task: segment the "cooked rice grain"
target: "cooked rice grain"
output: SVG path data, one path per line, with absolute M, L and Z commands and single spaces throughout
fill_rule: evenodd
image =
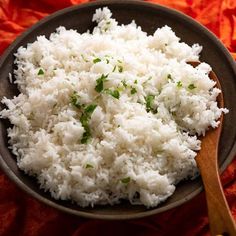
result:
M 60 26 L 48 39 L 44 36 L 39 36 L 35 42 L 19 48 L 15 56 L 17 68 L 14 73 L 15 81 L 21 93 L 12 99 L 3 98 L 2 102 L 8 107 L 0 112 L 1 118 L 8 118 L 13 125 L 8 131 L 10 148 L 17 157 L 18 166 L 28 174 L 36 176 L 42 189 L 49 190 L 53 198 L 65 200 L 70 199 L 84 207 L 89 205 L 118 203 L 122 199 L 127 199 L 133 204 L 143 204 L 148 207 L 154 207 L 174 193 L 176 183 L 184 179 L 195 178 L 198 172 L 195 160 L 196 151 L 200 149 L 200 142 L 196 135 L 204 135 L 209 127 L 217 127 L 220 114 L 228 110 L 217 108 L 216 98 L 220 91 L 208 76 L 211 68 L 208 64 L 202 63 L 195 68 L 186 63 L 190 61 L 198 61 L 202 47 L 197 44 L 190 46 L 180 41 L 170 27 L 166 26 L 157 29 L 153 35 L 149 35 L 133 22 L 127 25 L 119 25 L 115 19 L 111 18 L 112 14 L 108 8 L 98 9 L 92 18 L 97 24 L 92 33 L 88 32 L 81 34 L 74 30 L 67 30 Z

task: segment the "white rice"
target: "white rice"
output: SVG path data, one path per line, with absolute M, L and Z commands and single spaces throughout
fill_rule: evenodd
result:
M 42 189 L 49 190 L 53 198 L 65 200 L 69 199 L 84 207 L 96 204 L 116 204 L 122 199 L 127 199 L 133 204 L 142 204 L 148 207 L 154 207 L 174 193 L 176 184 L 183 179 L 196 178 L 198 171 L 195 160 L 196 151 L 200 149 L 200 142 L 196 135 L 203 135 L 209 127 L 217 128 L 219 116 L 228 109 L 218 109 L 216 99 L 220 92 L 208 75 L 211 69 L 208 64 L 202 63 L 195 68 L 185 62 L 198 60 L 202 47 L 197 44 L 190 46 L 181 41 L 168 26 L 158 28 L 153 35 L 149 35 L 133 22 L 127 25 L 118 25 L 108 8 L 97 9 L 92 19 L 98 24 L 93 31 L 80 34 L 74 30 L 67 30 L 61 26 L 48 39 L 40 35 L 35 42 L 19 48 L 15 60 L 18 69 L 14 73 L 16 83 L 21 93 L 12 99 L 3 98 L 2 102 L 8 107 L 0 112 L 1 118 L 8 118 L 13 125 L 8 131 L 10 148 L 17 157 L 18 166 L 28 174 L 36 176 Z M 98 105 L 88 119 L 91 138 L 85 143 L 81 143 L 85 130 L 84 125 L 79 121 L 90 103 Z M 106 77 L 103 90 L 99 92 L 95 89 L 101 76 Z M 72 96 L 82 107 L 73 105 Z

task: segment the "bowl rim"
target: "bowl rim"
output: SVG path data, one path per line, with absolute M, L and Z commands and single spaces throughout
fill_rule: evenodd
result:
M 17 37 L 4 52 L 0 58 L 0 69 L 8 56 L 17 45 L 22 40 L 40 26 L 48 22 L 52 19 L 60 16 L 68 12 L 93 6 L 101 7 L 113 5 L 115 4 L 120 5 L 127 5 L 132 7 L 134 5 L 138 5 L 151 8 L 155 10 L 160 10 L 171 14 L 185 21 L 204 32 L 206 36 L 212 40 L 221 51 L 224 55 L 231 67 L 234 73 L 236 74 L 236 64 L 230 53 L 217 37 L 210 31 L 205 27 L 189 16 L 177 10 L 161 5 L 148 2 L 133 0 L 99 0 L 101 1 L 90 2 L 72 6 L 62 9 L 51 14 L 45 17 L 39 21 Z M 181 205 L 186 202 L 190 200 L 199 194 L 203 190 L 203 186 L 201 186 L 189 194 L 188 196 L 166 206 L 154 208 L 143 212 L 139 212 L 131 214 L 125 215 L 119 214 L 115 215 L 111 215 L 107 214 L 102 215 L 92 212 L 85 212 L 78 210 L 72 209 L 61 205 L 48 199 L 43 197 L 37 193 L 20 180 L 9 167 L 5 162 L 0 153 L 0 167 L 4 172 L 16 185 L 36 199 L 48 205 L 64 212 L 83 217 L 95 219 L 108 220 L 120 220 L 135 219 L 149 216 L 166 211 Z M 236 154 L 236 140 L 235 140 L 231 150 L 226 158 L 219 169 L 221 174 L 231 162 Z

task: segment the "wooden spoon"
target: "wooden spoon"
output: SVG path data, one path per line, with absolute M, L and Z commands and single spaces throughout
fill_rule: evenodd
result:
M 222 129 L 223 115 L 221 115 L 220 119 L 220 123 L 218 128 L 209 130 L 206 134 L 201 140 L 201 149 L 197 155 L 196 160 L 198 166 L 200 171 L 205 190 L 208 209 L 208 214 L 210 226 L 210 230 L 212 235 L 225 235 L 236 236 L 236 225 L 229 208 L 222 188 L 219 176 L 218 165 L 218 146 Z M 215 73 L 211 71 L 209 76 L 212 80 L 216 81 L 216 86 L 221 89 L 220 83 Z M 217 100 L 219 107 L 224 107 L 223 95 L 224 94 L 220 93 Z M 190 64 L 195 67 L 200 63 L 198 62 L 190 62 Z

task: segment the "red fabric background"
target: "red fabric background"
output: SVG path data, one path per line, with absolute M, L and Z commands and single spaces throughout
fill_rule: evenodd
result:
M 161 235 L 166 236 L 171 235 L 184 236 L 209 235 L 209 228 L 204 193 L 202 193 L 187 203 L 181 206 L 163 213 L 150 217 L 138 220 L 122 221 L 114 221 L 92 220 L 77 217 L 65 214 L 43 204 L 32 198 L 22 191 L 0 171 L 0 236 L 11 236 L 20 235 L 27 236 L 68 235 L 79 236 L 84 235 L 88 236 L 99 235 L 106 236 L 111 235 L 116 236 L 121 235 L 148 236 Z M 171 7 L 181 11 L 189 15 L 207 27 L 218 36 L 236 59 L 236 0 L 151 0 L 150 1 Z M 0 54 L 4 51 L 11 42 L 21 33 L 40 19 L 55 11 L 74 4 L 80 4 L 88 0 L 33 0 L 29 1 L 19 0 L 0 0 Z M 229 203 L 233 215 L 236 220 L 236 158 L 223 174 L 222 178 L 225 194 Z

